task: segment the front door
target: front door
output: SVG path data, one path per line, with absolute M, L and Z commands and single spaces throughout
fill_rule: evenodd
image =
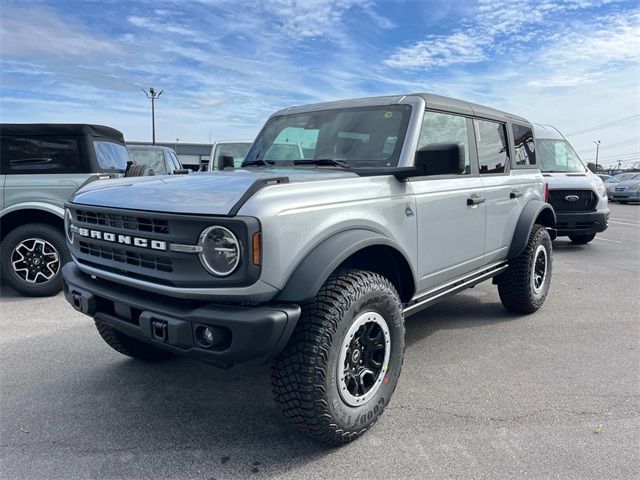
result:
M 410 181 L 416 200 L 418 231 L 418 292 L 424 291 L 468 273 L 482 266 L 485 244 L 485 221 L 484 186 L 478 174 L 475 148 L 469 148 L 472 144 L 471 120 L 463 116 L 427 111 L 424 117 L 418 149 L 434 143 L 457 143 L 464 148 L 466 166 L 456 175 L 440 175 L 416 178 Z

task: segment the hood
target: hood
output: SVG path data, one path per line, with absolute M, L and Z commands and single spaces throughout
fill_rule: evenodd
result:
M 327 180 L 356 176 L 353 172 L 336 170 L 325 168 L 246 168 L 237 170 L 194 173 L 186 175 L 131 177 L 114 180 L 102 180 L 93 182 L 76 191 L 69 200 L 71 203 L 103 207 L 174 213 L 184 213 L 210 215 L 233 215 L 257 191 L 263 187 L 280 183 Z
M 592 189 L 603 182 L 602 180 L 594 174 L 590 172 L 581 173 L 577 172 L 573 173 L 558 173 L 543 173 L 544 179 L 548 184 L 550 189 L 574 189 L 578 190 L 583 189 Z

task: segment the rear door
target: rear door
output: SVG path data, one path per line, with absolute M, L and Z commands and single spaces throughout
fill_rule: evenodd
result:
M 457 143 L 463 145 L 465 152 L 465 169 L 457 175 L 442 175 L 414 178 L 409 181 L 415 194 L 418 224 L 418 290 L 423 291 L 458 277 L 481 266 L 484 252 L 485 234 L 485 221 L 484 188 L 477 170 L 475 148 L 469 148 L 472 143 L 472 121 L 464 116 L 440 112 L 426 111 L 424 118 L 418 148 L 434 143 Z
M 529 148 L 533 157 L 533 137 L 529 128 L 530 142 L 524 133 L 520 136 L 518 149 L 514 152 L 510 149 L 509 132 L 507 123 L 490 120 L 474 119 L 474 131 L 478 153 L 479 171 L 485 189 L 486 201 L 486 211 L 485 264 L 506 259 L 513 236 L 528 190 L 529 176 L 519 174 L 527 171 L 511 170 L 511 157 L 516 154 L 515 164 L 530 160 L 527 154 Z

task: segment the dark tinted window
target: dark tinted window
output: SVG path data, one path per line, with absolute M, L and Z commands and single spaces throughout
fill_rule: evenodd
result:
M 516 124 L 512 124 L 512 129 L 514 140 L 515 152 L 514 165 L 519 166 L 536 165 L 536 158 L 533 134 L 531 127 Z
M 480 174 L 489 174 L 504 173 L 506 164 L 509 160 L 508 143 L 505 125 L 494 122 L 482 120 L 474 120 L 474 124 L 477 143 L 479 166 L 479 170 Z
M 461 174 L 470 174 L 469 147 L 467 121 L 465 117 L 435 112 L 427 111 L 424 116 L 418 145 L 418 149 L 425 147 L 432 144 L 447 143 L 455 143 L 463 146 L 465 159 L 465 167 Z
M 67 138 L 58 138 L 34 137 L 30 138 L 2 137 L 2 174 L 40 174 L 63 173 L 76 173 L 81 172 L 79 147 L 77 139 Z

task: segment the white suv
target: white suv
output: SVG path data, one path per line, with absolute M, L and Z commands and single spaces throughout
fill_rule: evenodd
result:
M 568 236 L 573 243 L 586 244 L 595 238 L 596 234 L 605 230 L 608 225 L 609 210 L 606 190 L 601 179 L 586 167 L 565 137 L 554 126 L 534 124 L 536 148 L 540 168 L 548 184 L 549 202 L 555 210 L 557 219 L 556 227 L 558 236 Z

